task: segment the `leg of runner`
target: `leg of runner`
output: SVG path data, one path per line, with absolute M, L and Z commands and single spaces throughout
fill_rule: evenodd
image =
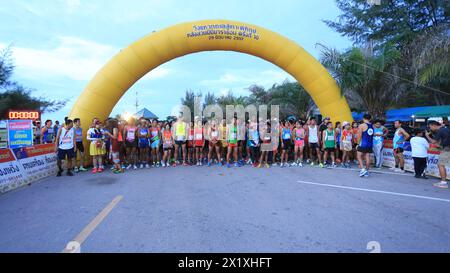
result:
M 183 145 L 182 143 L 182 153 L 183 165 L 186 166 L 187 166 L 186 157 L 187 148 L 186 145 L 186 141 Z

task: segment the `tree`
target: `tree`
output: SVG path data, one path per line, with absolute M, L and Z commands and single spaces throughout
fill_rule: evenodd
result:
M 359 47 L 370 44 L 375 48 L 383 47 L 387 44 L 393 45 L 401 53 L 401 57 L 397 61 L 395 68 L 395 76 L 402 81 L 403 89 L 408 89 L 408 96 L 405 96 L 395 104 L 395 107 L 429 105 L 431 101 L 435 104 L 450 104 L 448 66 L 450 59 L 448 52 L 448 46 L 450 22 L 449 14 L 450 10 L 450 1 L 444 0 L 383 0 L 380 5 L 374 5 L 365 0 L 335 0 L 342 13 L 335 21 L 323 20 L 327 25 L 341 34 L 351 39 Z
M 321 60 L 325 67 L 327 67 L 335 78 L 346 96 L 357 96 L 362 104 L 362 108 L 374 115 L 380 117 L 384 116 L 387 110 L 397 104 L 404 94 L 406 89 L 403 82 L 397 77 L 398 71 L 396 64 L 401 56 L 399 51 L 390 43 L 375 49 L 369 46 L 365 50 L 356 47 L 342 53 L 334 49 L 322 46 Z
M 37 98 L 31 95 L 34 90 L 24 87 L 18 83 L 11 80 L 14 69 L 14 64 L 12 60 L 12 50 L 8 47 L 0 53 L 0 119 L 8 119 L 8 112 L 10 109 L 19 110 L 34 110 L 39 111 L 42 113 L 53 112 L 58 110 L 65 106 L 66 101 L 58 100 L 49 100 L 41 97 Z
M 361 46 L 370 41 L 374 41 L 382 44 L 386 42 L 390 42 L 402 47 L 409 44 L 414 41 L 416 35 L 421 33 L 425 30 L 431 28 L 441 25 L 449 25 L 449 21 L 450 1 L 446 0 L 383 0 L 380 5 L 371 4 L 366 0 L 336 0 L 337 7 L 343 12 L 338 16 L 337 21 L 323 20 L 328 26 L 350 39 Z

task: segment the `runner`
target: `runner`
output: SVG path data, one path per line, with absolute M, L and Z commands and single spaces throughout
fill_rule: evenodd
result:
M 68 119 L 66 122 L 66 127 L 61 127 L 58 131 L 55 141 L 56 145 L 55 146 L 55 151 L 58 153 L 57 160 L 58 171 L 57 176 L 59 177 L 62 175 L 63 171 L 62 165 L 62 161 L 67 159 L 66 163 L 67 165 L 67 176 L 73 176 L 72 170 L 72 162 L 77 150 L 75 139 L 75 131 L 73 127 L 73 121 Z
M 44 144 L 53 143 L 53 142 L 55 135 L 58 132 L 55 132 L 52 126 L 52 121 L 50 120 L 46 120 L 44 127 L 41 130 L 40 143 Z
M 285 121 L 284 124 L 282 123 L 283 126 L 280 131 L 281 148 L 282 150 L 280 167 L 288 167 L 288 159 L 292 144 L 292 132 L 289 121 Z
M 125 141 L 126 153 L 128 164 L 127 168 L 129 171 L 132 167 L 135 171 L 136 170 L 138 169 L 137 164 L 138 159 L 137 156 L 137 149 L 138 145 L 137 134 L 138 129 L 136 125 L 136 121 L 134 118 L 130 118 L 129 122 L 124 128 L 123 134 L 125 137 Z
M 118 174 L 120 174 L 124 172 L 123 168 L 121 167 L 120 152 L 121 146 L 120 148 L 121 143 L 118 141 L 119 137 L 120 130 L 119 129 L 119 125 L 117 120 L 110 120 L 109 124 L 110 128 L 106 134 L 108 134 L 111 140 L 111 145 L 110 152 L 113 164 L 114 164 L 113 173 Z
M 219 166 L 222 166 L 221 157 L 221 149 L 219 139 L 220 135 L 220 131 L 217 127 L 217 123 L 215 120 L 211 120 L 211 125 L 208 131 L 209 141 L 208 162 L 208 166 L 212 166 L 212 156 L 214 152 L 216 153 L 217 157 L 217 161 Z
M 305 139 L 306 131 L 304 127 L 303 121 L 297 121 L 294 130 L 294 145 L 295 143 L 294 152 L 294 162 L 291 166 L 297 166 L 302 167 L 303 165 L 303 155 L 305 143 Z
M 149 146 L 150 148 L 149 138 L 150 134 L 149 133 L 148 123 L 146 119 L 142 117 L 139 121 L 139 126 L 137 130 L 138 143 L 140 162 L 140 169 L 146 168 L 150 168 L 149 161 Z
M 352 159 L 355 164 L 358 164 L 357 155 L 358 137 L 359 128 L 359 124 L 355 121 L 352 123 L 353 141 L 352 153 L 351 156 L 352 156 L 351 161 Z
M 253 164 L 253 168 L 258 166 L 258 148 L 260 145 L 260 140 L 257 123 L 255 122 L 254 122 L 249 124 L 248 133 L 247 147 L 249 148 L 250 164 Z
M 341 159 L 342 153 L 340 148 L 341 146 L 342 129 L 342 125 L 340 121 L 339 121 L 335 123 L 335 128 L 336 142 L 336 146 L 335 153 L 336 163 L 340 163 L 342 162 Z
M 162 132 L 163 152 L 162 167 L 169 167 L 170 165 L 170 160 L 174 145 L 173 133 L 172 131 L 169 123 L 168 122 Z M 176 166 L 175 162 L 173 166 Z
M 235 161 L 235 167 L 241 167 L 241 166 L 238 162 L 238 141 L 237 136 L 238 138 L 238 132 L 237 119 L 238 118 L 234 117 L 231 125 L 227 127 L 227 135 L 228 145 L 227 160 L 226 158 L 228 168 L 231 168 L 230 160 L 233 153 L 234 163 Z
M 359 126 L 358 137 L 358 142 L 357 155 L 359 166 L 361 170 L 359 176 L 362 177 L 369 177 L 370 161 L 370 154 L 373 153 L 373 135 L 374 133 L 373 126 L 371 123 L 371 118 L 372 118 L 370 114 L 365 114 L 363 118 L 363 123 Z M 365 160 L 365 168 L 363 165 L 363 160 Z
M 404 158 L 403 151 L 404 153 L 404 142 L 409 139 L 410 135 L 402 128 L 402 123 L 398 120 L 394 122 L 394 125 L 396 129 L 393 140 L 393 146 L 395 162 L 395 166 L 396 167 L 392 168 L 395 172 L 405 173 L 404 166 L 405 163 Z
M 378 169 L 382 168 L 383 158 L 383 152 L 382 152 L 384 145 L 384 141 L 387 136 L 388 132 L 388 130 L 382 125 L 382 121 L 377 119 L 374 123 L 374 133 L 373 144 L 373 148 L 375 159 L 375 168 L 379 168 Z
M 122 120 L 123 121 L 120 121 L 118 125 L 118 129 L 119 129 L 117 141 L 120 148 L 120 152 L 119 152 L 121 164 L 122 169 L 124 169 L 126 168 L 125 164 L 126 158 L 126 146 L 124 142 L 123 132 L 126 125 L 127 124 L 126 121 Z
M 81 126 L 81 121 L 78 117 L 74 119 L 75 130 L 75 134 L 76 148 L 77 152 L 79 152 L 80 156 L 78 167 L 77 166 L 77 153 L 75 153 L 74 160 L 74 170 L 76 174 L 80 171 L 86 171 L 88 170 L 84 168 L 85 156 L 85 149 L 83 143 L 83 130 Z
M 343 128 L 341 140 L 341 149 L 343 153 L 342 160 L 342 167 L 346 168 L 350 168 L 350 156 L 353 150 L 353 131 L 351 127 L 349 122 L 344 122 L 343 124 Z
M 195 134 L 194 130 L 195 126 L 194 122 L 191 122 L 189 127 L 189 131 L 187 143 L 187 162 L 189 165 L 193 165 L 194 164 L 195 152 L 194 138 Z M 199 117 L 195 117 L 195 121 L 197 121 Z
M 326 125 L 327 125 L 327 129 L 323 131 L 322 136 L 322 145 L 324 152 L 324 154 L 323 161 L 325 165 L 328 165 L 327 160 L 328 162 L 328 156 L 330 156 L 332 160 L 332 162 L 331 167 L 335 168 L 336 167 L 335 160 L 335 152 L 337 144 L 336 137 L 336 133 L 334 129 L 333 128 L 333 124 L 330 120 Z
M 450 129 L 436 121 L 429 121 L 429 128 L 433 134 L 433 138 L 430 134 L 431 133 L 427 131 L 426 136 L 429 141 L 434 144 L 437 144 L 440 151 L 439 160 L 437 164 L 438 165 L 441 181 L 432 185 L 441 188 L 447 189 L 449 187 L 446 180 L 447 176 L 446 167 L 450 167 Z
M 186 161 L 186 148 L 187 140 L 189 132 L 189 128 L 188 124 L 184 121 L 182 116 L 180 116 L 172 127 L 173 134 L 175 141 L 175 150 L 174 154 L 175 158 L 175 162 L 174 166 L 178 166 L 176 165 L 180 163 L 178 160 L 178 155 L 180 146 L 182 150 L 182 154 L 183 166 L 188 166 L 188 165 Z
M 227 130 L 226 119 L 224 119 L 223 118 L 222 123 L 219 128 L 221 135 L 221 154 L 224 158 L 222 158 L 222 162 L 226 162 L 226 156 L 228 152 L 227 132 Z
M 92 173 L 94 174 L 98 172 L 100 173 L 104 171 L 104 168 L 102 160 L 103 157 L 106 153 L 105 149 L 104 136 L 102 133 L 101 128 L 101 122 L 97 121 L 96 122 L 95 127 L 90 128 L 87 133 L 87 140 L 91 142 L 90 147 L 90 154 L 93 158 L 93 168 Z
M 314 166 L 313 155 L 313 151 L 315 151 L 317 156 L 317 159 L 319 163 L 319 166 L 323 168 L 324 166 L 322 162 L 321 154 L 319 144 L 320 138 L 319 129 L 316 123 L 315 117 L 310 119 L 310 124 L 307 128 L 308 141 L 310 151 L 308 165 L 310 162 L 311 166 Z
M 196 165 L 198 166 L 202 166 L 203 164 L 202 160 L 203 158 L 203 149 L 205 144 L 204 135 L 204 131 L 201 118 L 200 120 L 199 118 L 196 124 L 195 123 L 194 132 L 194 139 L 195 155 Z
M 158 167 L 161 165 L 160 160 L 160 142 L 161 128 L 157 121 L 153 120 L 150 131 L 151 152 L 152 157 L 153 167 Z
M 261 148 L 260 155 L 260 156 L 258 168 L 261 168 L 263 163 L 266 168 L 270 168 L 270 166 L 268 163 L 268 157 L 269 151 L 262 149 Z M 261 129 L 260 127 L 261 132 L 266 132 L 264 133 L 270 132 L 271 128 L 270 127 L 270 123 L 268 122 L 266 123 L 260 124 Z M 268 145 L 266 144 L 271 144 L 271 136 L 268 134 L 266 134 L 263 138 L 263 144 Z

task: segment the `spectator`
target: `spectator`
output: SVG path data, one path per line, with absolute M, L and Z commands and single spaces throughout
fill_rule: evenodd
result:
M 427 179 L 425 174 L 425 170 L 427 166 L 427 161 L 429 145 L 428 141 L 424 137 L 424 131 L 421 129 L 416 129 L 415 136 L 411 138 L 410 142 L 412 151 L 412 157 L 414 162 L 415 178 L 420 178 Z
M 438 164 L 441 180 L 439 183 L 435 183 L 434 186 L 441 188 L 448 188 L 448 185 L 446 181 L 446 177 L 447 175 L 446 170 L 446 166 L 450 166 L 450 129 L 436 121 L 430 121 L 429 126 L 430 130 L 434 133 L 432 138 L 429 132 L 426 133 L 426 136 L 430 143 L 439 145 L 440 154 Z
M 41 120 L 40 122 L 39 120 L 35 122 L 34 130 L 33 135 L 34 133 L 34 144 L 37 145 L 35 144 L 40 144 L 41 142 L 41 129 L 42 131 L 41 124 Z
M 375 159 L 375 167 L 378 168 L 382 168 L 383 158 L 383 153 L 384 141 L 387 137 L 388 131 L 382 124 L 383 122 L 380 120 L 376 120 L 374 124 L 373 148 Z
M 55 121 L 55 124 L 53 128 L 55 135 L 56 135 L 60 128 L 61 127 L 59 121 Z
M 40 143 L 42 144 L 53 143 L 54 138 L 57 132 L 55 132 L 53 127 L 52 126 L 52 121 L 50 120 L 46 120 L 45 125 L 41 130 Z

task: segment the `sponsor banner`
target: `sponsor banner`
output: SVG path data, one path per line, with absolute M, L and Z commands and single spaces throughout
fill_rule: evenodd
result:
M 426 174 L 432 176 L 436 177 L 440 177 L 437 163 L 439 159 L 439 155 L 440 153 L 436 145 L 431 144 L 428 153 L 427 167 Z M 395 163 L 394 154 L 392 146 L 392 140 L 388 140 L 385 144 L 383 151 L 383 165 L 387 167 L 394 167 Z M 414 172 L 414 163 L 412 158 L 411 147 L 410 142 L 405 142 L 404 151 L 405 166 L 405 170 L 410 172 Z M 450 166 L 446 166 L 447 174 L 447 179 L 450 179 Z
M 57 157 L 54 151 L 54 144 L 45 144 L 43 145 L 39 145 L 28 147 L 0 150 L 0 193 L 4 193 L 22 186 L 29 184 L 38 180 L 55 174 L 57 169 L 56 165 Z
M 8 136 L 7 121 L 3 120 L 0 120 L 0 149 L 7 149 L 8 147 Z
M 10 149 L 2 149 L 0 152 L 0 192 L 2 193 L 18 187 L 26 181 L 26 177 L 24 173 L 23 169 L 20 163 L 16 159 L 14 155 Z
M 10 120 L 8 123 L 8 132 L 9 148 L 13 149 L 21 147 L 28 147 L 33 145 L 33 128 L 31 120 Z

